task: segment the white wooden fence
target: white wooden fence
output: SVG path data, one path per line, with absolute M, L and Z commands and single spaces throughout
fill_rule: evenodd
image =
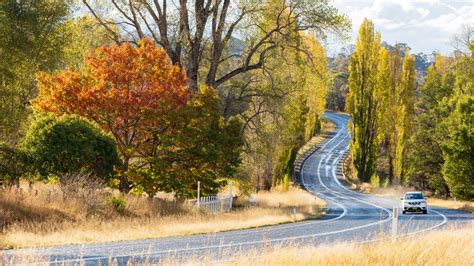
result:
M 198 195 L 197 199 L 187 200 L 190 207 L 202 209 L 210 213 L 217 213 L 231 211 L 233 203 L 232 184 L 231 180 L 229 190 L 229 194 L 224 196 L 220 196 L 216 195 L 212 196 L 200 197 L 200 182 L 198 182 L 198 188 L 197 195 Z
M 232 195 L 228 195 L 226 196 L 214 196 L 200 197 L 199 202 L 197 199 L 189 200 L 189 203 L 191 207 L 199 208 L 204 210 L 210 213 L 217 213 L 230 211 L 232 207 L 233 201 L 233 197 Z

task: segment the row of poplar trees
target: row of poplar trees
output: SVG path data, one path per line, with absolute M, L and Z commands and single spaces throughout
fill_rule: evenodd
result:
M 438 54 L 435 66 L 430 67 L 426 82 L 418 90 L 416 84 L 415 57 L 407 51 L 401 51 L 398 46 L 394 51 L 388 51 L 382 47 L 380 34 L 375 32 L 373 23 L 365 18 L 360 28 L 355 50 L 349 68 L 349 92 L 346 103 L 346 110 L 352 117 L 350 128 L 352 138 L 350 149 L 355 174 L 360 181 L 380 185 L 381 178 L 385 184 L 400 184 L 411 185 L 417 188 L 430 190 L 439 195 L 455 197 L 472 200 L 474 193 L 473 111 L 474 104 L 472 71 L 473 56 L 466 55 L 448 59 Z
M 406 141 L 413 129 L 412 120 L 414 112 L 416 72 L 415 67 L 415 57 L 409 55 L 409 51 L 405 51 L 405 55 L 403 59 L 400 49 L 390 52 L 381 47 L 381 39 L 380 34 L 375 32 L 373 23 L 365 19 L 360 29 L 355 51 L 349 67 L 350 71 L 349 82 L 350 90 L 347 98 L 346 109 L 352 115 L 353 121 L 351 128 L 352 139 L 351 146 L 351 153 L 357 176 L 361 181 L 368 181 L 376 175 L 377 160 L 380 150 L 385 150 L 388 157 L 388 180 L 392 183 L 400 183 L 403 175 Z

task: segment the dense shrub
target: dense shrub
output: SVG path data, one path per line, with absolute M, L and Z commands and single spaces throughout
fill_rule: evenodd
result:
M 113 209 L 119 213 L 123 213 L 125 210 L 126 204 L 126 200 L 119 196 L 115 195 L 112 195 L 108 200 L 109 204 L 113 207 Z
M 113 139 L 101 132 L 100 129 L 91 123 L 79 117 L 66 115 L 58 118 L 44 115 L 33 122 L 21 144 L 22 149 L 31 156 L 35 170 L 42 176 L 54 175 L 61 176 L 68 173 L 74 173 L 82 171 L 89 172 L 96 176 L 105 178 L 112 176 L 115 166 L 119 164 L 119 159 Z
M 22 151 L 8 145 L 0 142 L 0 184 L 8 186 L 19 182 L 20 177 L 25 176 L 29 171 L 29 164 L 28 162 L 29 158 L 26 153 Z

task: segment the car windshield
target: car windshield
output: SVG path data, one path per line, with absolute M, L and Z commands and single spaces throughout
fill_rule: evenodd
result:
M 405 199 L 424 199 L 422 194 L 420 193 L 409 193 L 411 194 L 406 194 L 405 197 Z

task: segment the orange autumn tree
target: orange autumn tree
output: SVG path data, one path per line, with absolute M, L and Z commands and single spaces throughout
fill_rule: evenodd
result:
M 180 67 L 172 65 L 165 52 L 148 39 L 142 39 L 136 48 L 128 43 L 119 46 L 103 47 L 91 52 L 85 59 L 84 67 L 79 70 L 67 69 L 56 74 L 41 73 L 38 77 L 39 96 L 33 103 L 35 109 L 58 114 L 77 114 L 97 123 L 104 130 L 112 134 L 116 141 L 122 158 L 122 171 L 119 187 L 121 191 L 126 192 L 130 191 L 130 183 L 127 176 L 127 172 L 131 163 L 136 164 L 143 163 L 141 159 L 155 150 L 160 141 L 160 135 L 167 134 L 172 134 L 172 114 L 178 109 L 186 104 L 189 98 L 186 75 Z

